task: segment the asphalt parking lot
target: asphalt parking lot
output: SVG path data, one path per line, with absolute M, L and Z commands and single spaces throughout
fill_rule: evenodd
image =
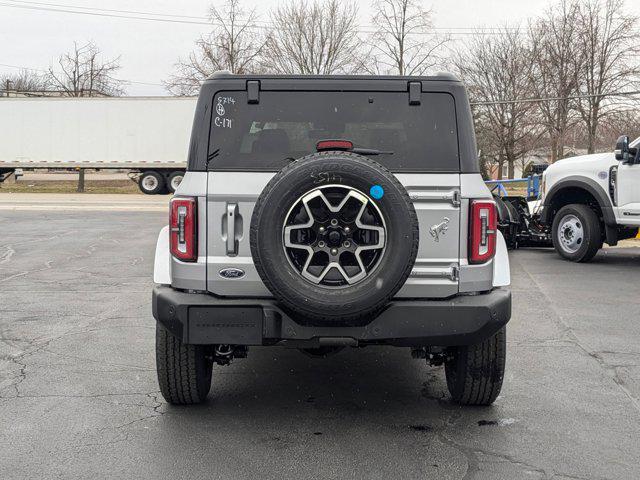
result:
M 159 395 L 154 366 L 154 323 L 150 307 L 151 279 L 155 241 L 167 214 L 157 211 L 14 211 L 0 208 L 0 478 L 228 478 L 351 478 L 632 479 L 640 477 L 640 284 L 640 247 L 602 250 L 591 265 L 565 263 L 551 250 L 522 250 L 511 253 L 514 309 L 508 332 L 508 363 L 504 389 L 492 408 L 461 408 L 448 401 L 443 372 L 411 358 L 408 350 L 388 348 L 349 349 L 327 359 L 311 359 L 294 350 L 256 348 L 229 367 L 216 367 L 210 399 L 202 407 L 170 408 Z

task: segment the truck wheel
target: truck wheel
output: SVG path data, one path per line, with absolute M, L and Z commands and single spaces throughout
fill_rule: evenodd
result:
M 496 334 L 480 343 L 475 345 L 454 347 L 450 349 L 448 358 L 445 363 L 446 380 L 448 389 L 454 401 L 463 405 L 491 405 L 500 393 L 504 376 L 506 352 L 506 327 L 502 327 Z
M 414 207 L 405 189 L 392 173 L 375 161 L 353 153 L 332 151 L 313 154 L 292 162 L 272 178 L 259 196 L 253 212 L 250 233 L 250 246 L 256 269 L 266 286 L 289 312 L 308 323 L 319 325 L 360 325 L 376 315 L 405 283 L 415 262 L 419 239 L 418 221 Z
M 141 174 L 139 181 L 139 187 L 142 192 L 146 194 L 159 194 L 164 190 L 165 186 L 165 180 L 163 176 L 159 172 L 153 171 L 146 171 Z
M 175 405 L 184 405 L 202 403 L 210 390 L 212 373 L 212 362 L 207 356 L 207 347 L 199 345 L 188 345 L 184 344 L 161 325 L 156 324 L 156 363 L 158 380 L 161 392 L 166 401 Z
M 182 181 L 184 176 L 184 172 L 180 171 L 174 171 L 168 176 L 167 183 L 167 188 L 169 192 L 173 194 L 175 192 Z
M 552 241 L 557 252 L 564 258 L 576 262 L 587 262 L 593 258 L 602 245 L 602 239 L 600 222 L 597 215 L 589 206 L 581 204 L 572 204 L 561 208 L 554 218 L 552 229 Z

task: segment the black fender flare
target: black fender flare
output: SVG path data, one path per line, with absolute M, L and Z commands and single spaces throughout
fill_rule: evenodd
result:
M 551 208 L 554 200 L 558 195 L 562 195 L 562 191 L 567 188 L 580 188 L 592 195 L 598 203 L 601 210 L 605 226 L 606 241 L 610 245 L 615 245 L 617 242 L 617 223 L 610 198 L 600 185 L 592 179 L 584 176 L 575 175 L 567 177 L 561 180 L 554 185 L 544 197 L 543 206 L 544 207 L 539 220 L 544 224 L 550 226 L 553 221 L 553 212 Z

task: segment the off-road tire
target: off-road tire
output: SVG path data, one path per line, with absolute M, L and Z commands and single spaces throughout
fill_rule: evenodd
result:
M 502 327 L 496 334 L 476 345 L 453 347 L 448 350 L 448 357 L 445 363 L 446 380 L 448 389 L 454 401 L 462 405 L 491 405 L 499 395 L 503 382 L 506 354 L 506 327 Z
M 176 405 L 185 405 L 202 403 L 206 398 L 211 386 L 212 368 L 212 362 L 207 356 L 207 347 L 199 345 L 188 345 L 184 344 L 161 325 L 156 324 L 156 362 L 158 381 L 162 395 L 168 403 Z
M 552 240 L 555 249 L 561 257 L 574 262 L 588 262 L 595 256 L 603 244 L 600 221 L 597 214 L 588 205 L 580 204 L 571 204 L 563 207 L 558 211 L 554 218 L 552 226 Z M 581 221 L 584 231 L 584 238 L 578 250 L 573 252 L 564 249 L 558 238 L 558 230 L 561 224 L 563 218 L 568 215 L 573 215 Z
M 369 158 L 349 152 L 330 151 L 316 153 L 297 160 L 288 165 L 272 178 L 257 200 L 251 220 L 250 243 L 253 260 L 257 271 L 266 286 L 292 316 L 310 325 L 361 325 L 380 312 L 403 285 L 410 274 L 416 258 L 419 240 L 419 225 L 413 204 L 403 186 L 389 170 Z M 284 248 L 282 230 L 288 211 L 301 196 L 322 185 L 339 185 L 357 189 L 368 196 L 371 186 L 381 185 L 385 194 L 377 200 L 370 199 L 379 209 L 386 225 L 386 251 L 372 273 L 357 283 L 341 288 L 328 288 L 308 282 L 290 263 Z

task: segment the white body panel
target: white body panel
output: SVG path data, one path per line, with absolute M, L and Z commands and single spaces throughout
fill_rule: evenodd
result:
M 510 285 L 510 266 L 507 247 L 503 236 L 501 232 L 498 231 L 496 249 L 496 253 L 493 262 L 493 287 L 502 287 Z
M 154 283 L 167 285 L 171 285 L 170 261 L 171 257 L 170 255 L 169 234 L 169 227 L 167 224 L 160 232 L 157 240 L 154 263 L 154 275 L 153 277 Z
M 601 153 L 597 154 L 579 156 L 560 160 L 548 167 L 543 174 L 546 185 L 546 191 L 549 192 L 556 183 L 568 177 L 577 176 L 585 177 L 596 182 L 608 196 L 609 180 L 609 169 L 618 164 L 613 153 Z
M 149 97 L 145 98 L 123 97 L 116 98 L 18 98 L 0 99 L 0 168 L 67 168 L 74 167 L 97 168 L 185 168 L 196 98 Z
M 617 204 L 616 215 L 618 223 L 629 225 L 640 225 L 640 165 L 636 164 L 630 165 L 621 163 L 618 168 L 617 183 Z

